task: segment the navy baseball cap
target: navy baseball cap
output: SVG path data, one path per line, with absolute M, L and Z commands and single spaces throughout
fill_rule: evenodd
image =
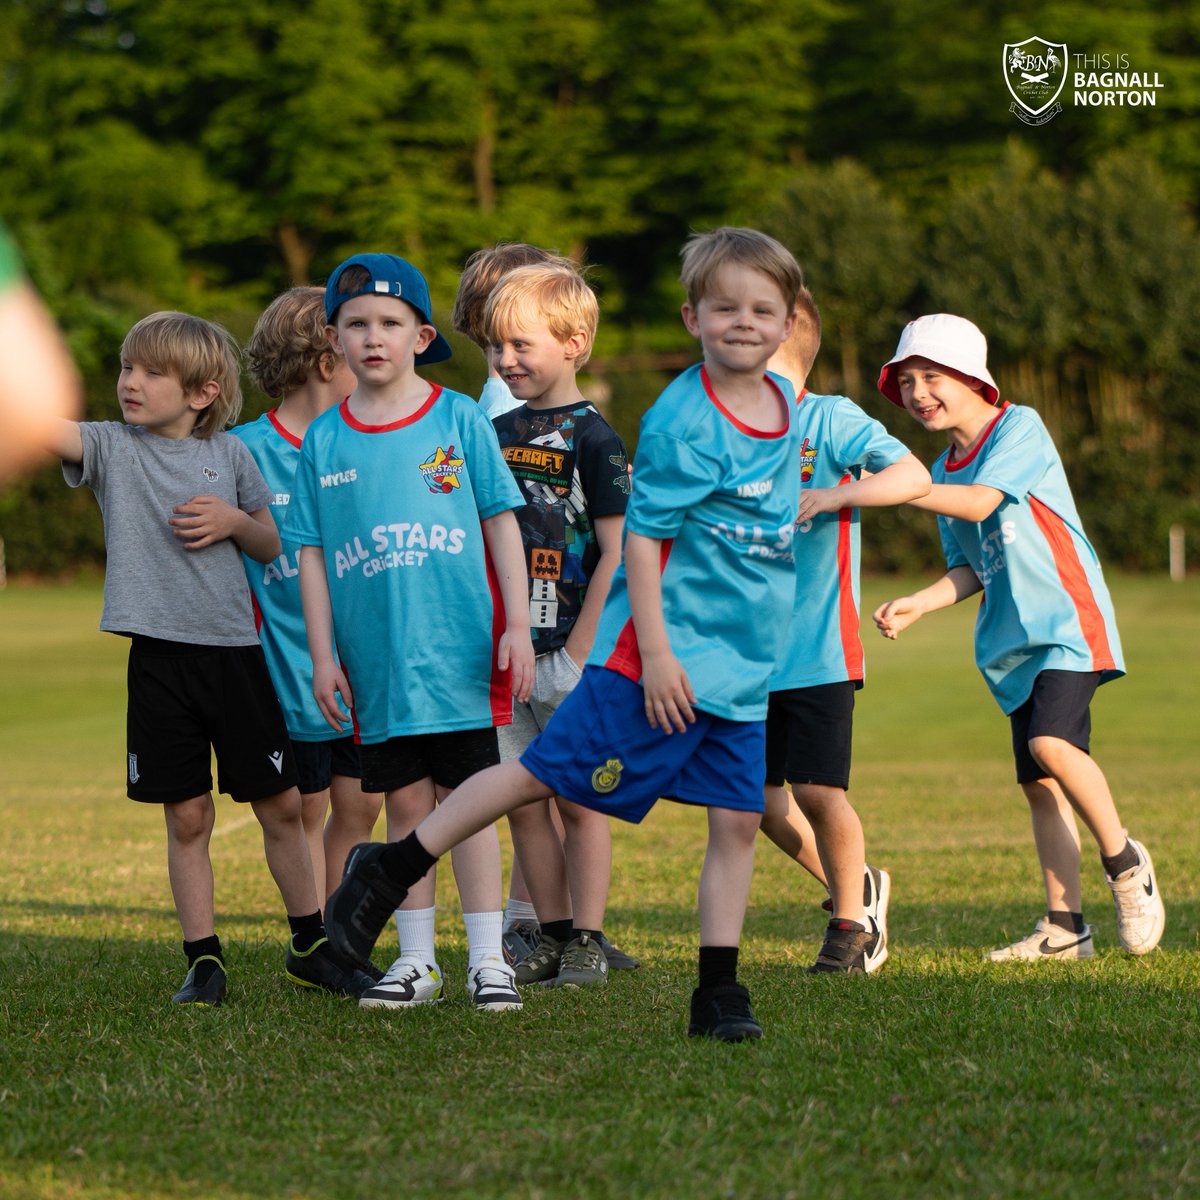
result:
M 412 264 L 395 255 L 380 253 L 365 253 L 352 256 L 341 263 L 330 276 L 326 285 L 324 298 L 327 321 L 333 325 L 337 310 L 346 301 L 362 295 L 387 295 L 402 299 L 416 310 L 425 324 L 432 325 L 431 306 L 427 284 L 422 274 Z M 435 338 L 426 349 L 414 357 L 417 365 L 436 363 L 452 357 L 452 347 L 435 329 Z M 338 291 L 337 284 L 344 271 L 351 266 L 360 266 L 369 272 L 370 280 L 355 291 L 345 292 Z

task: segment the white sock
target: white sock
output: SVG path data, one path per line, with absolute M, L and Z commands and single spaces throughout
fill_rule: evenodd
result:
M 434 939 L 435 905 L 427 908 L 410 910 L 396 909 L 395 920 L 399 939 L 401 956 L 420 960 L 423 964 L 436 965 Z
M 536 922 L 537 918 L 535 909 L 531 901 L 518 900 L 510 897 L 507 902 L 504 914 L 505 922 L 525 921 Z
M 494 912 L 467 912 L 463 914 L 468 942 L 468 970 L 473 970 L 485 959 L 493 958 L 502 959 L 501 946 L 503 915 L 499 910 Z

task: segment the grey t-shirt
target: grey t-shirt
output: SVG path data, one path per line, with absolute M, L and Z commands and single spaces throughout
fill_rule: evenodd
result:
M 240 549 L 230 538 L 197 551 L 188 550 L 169 524 L 173 508 L 199 495 L 214 495 L 249 513 L 268 507 L 271 493 L 244 442 L 222 431 L 208 438 L 169 439 L 119 422 L 84 422 L 80 426 L 83 443 L 82 463 L 62 463 L 65 480 L 72 488 L 87 484 L 95 493 L 103 515 L 107 553 L 102 630 L 204 645 L 237 646 L 258 644 L 256 627 Z

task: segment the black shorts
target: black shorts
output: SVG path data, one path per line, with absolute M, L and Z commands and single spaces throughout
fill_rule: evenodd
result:
M 850 681 L 771 692 L 766 726 L 766 784 L 779 787 L 788 782 L 799 784 L 809 783 L 848 789 L 851 763 L 852 721 L 857 683 Z
M 334 775 L 361 780 L 362 770 L 359 748 L 350 735 L 323 741 L 308 741 L 290 740 L 297 769 L 299 790 L 304 795 L 319 793 L 329 788 Z
M 211 757 L 215 750 L 220 791 L 243 803 L 271 797 L 296 785 L 296 769 L 284 720 L 260 646 L 222 647 L 171 642 L 134 635 L 128 660 L 127 763 L 128 797 L 151 804 L 179 802 L 212 791 Z
M 360 746 L 362 765 L 362 788 L 368 792 L 385 792 L 404 787 L 425 778 L 432 778 L 435 784 L 447 790 L 453 789 L 477 772 L 500 762 L 496 729 L 489 728 L 395 737 L 381 743 Z
M 1029 749 L 1029 742 L 1033 737 L 1046 736 L 1061 739 L 1090 754 L 1090 703 L 1100 682 L 1100 673 L 1057 670 L 1043 670 L 1036 676 L 1030 696 L 1010 717 L 1017 782 L 1021 784 L 1033 782 L 1046 777 L 1047 773 L 1036 761 Z

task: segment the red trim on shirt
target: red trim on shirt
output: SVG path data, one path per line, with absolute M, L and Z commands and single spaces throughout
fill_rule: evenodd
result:
M 621 631 L 609 656 L 605 661 L 604 666 L 618 672 L 636 683 L 640 681 L 642 674 L 642 660 L 632 617 L 631 616 Z M 675 539 L 663 539 L 661 546 L 660 579 L 663 574 Z
M 837 569 L 838 577 L 839 625 L 844 658 L 849 680 L 855 681 L 863 679 L 864 656 L 859 630 L 860 621 L 854 598 L 851 543 L 853 508 L 842 508 L 838 514 Z M 849 472 L 839 480 L 838 487 L 851 482 L 853 476 Z
M 286 428 L 281 422 L 277 416 L 277 409 L 272 409 L 266 414 L 270 422 L 277 432 L 288 442 L 296 448 L 300 448 L 302 444 L 302 438 L 298 437 Z
M 1030 494 L 1029 499 L 1030 509 L 1051 550 L 1060 581 L 1074 604 L 1081 630 L 1093 657 L 1092 670 L 1099 671 L 1115 669 L 1115 663 L 1108 640 L 1105 622 L 1095 598 L 1068 528 L 1059 515 Z
M 440 385 L 430 385 L 431 389 L 429 397 L 414 413 L 400 420 L 384 425 L 367 425 L 357 420 L 349 410 L 349 396 L 340 404 L 339 410 L 344 420 L 351 428 L 364 433 L 379 433 L 393 431 L 409 425 L 419 420 L 427 413 L 443 390 Z
M 783 394 L 777 385 L 765 373 L 763 378 L 776 393 L 780 400 L 783 418 L 782 428 L 770 431 L 756 429 L 744 423 L 728 410 L 718 397 L 712 385 L 705 366 L 701 366 L 700 375 L 703 387 L 709 399 L 723 416 L 741 432 L 749 436 L 762 439 L 773 439 L 785 436 L 789 429 L 788 412 Z
M 964 468 L 972 462 L 987 442 L 996 426 L 1005 413 L 1011 406 L 1007 400 L 1000 407 L 998 414 L 987 426 L 982 436 L 966 457 L 961 460 L 953 460 L 954 448 L 952 447 L 944 465 L 948 472 L 956 471 Z
M 489 696 L 492 726 L 506 725 L 512 722 L 513 702 L 511 669 L 500 670 L 497 665 L 499 643 L 502 636 L 506 631 L 507 619 L 501 588 L 487 544 L 484 538 L 485 557 L 487 581 L 493 607 L 489 688 Z M 481 536 L 484 528 L 481 521 Z
M 260 632 L 264 619 L 263 614 L 255 593 L 251 591 L 252 608 L 256 634 Z

